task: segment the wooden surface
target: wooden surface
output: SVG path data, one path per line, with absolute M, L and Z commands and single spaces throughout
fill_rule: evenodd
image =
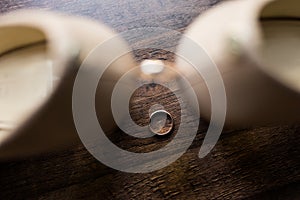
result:
M 93 158 L 82 145 L 75 146 L 70 149 L 16 162 L 0 163 L 0 199 L 144 199 L 300 199 L 300 125 L 277 127 L 262 127 L 246 130 L 232 130 L 224 132 L 216 146 L 208 156 L 200 160 L 198 154 L 207 126 L 205 122 L 201 121 L 198 134 L 191 147 L 181 158 L 171 165 L 158 171 L 146 174 L 132 174 L 124 173 L 108 168 Z M 23 8 L 35 8 L 57 10 L 72 14 L 90 17 L 102 21 L 119 32 L 145 26 L 162 27 L 182 31 L 190 24 L 193 19 L 205 10 L 218 3 L 217 0 L 82 0 L 71 1 L 50 0 L 1 0 L 0 9 L 2 13 L 12 10 Z M 175 121 L 179 119 L 178 105 L 172 93 L 164 88 L 153 85 L 140 89 L 132 99 L 131 108 L 131 115 L 142 125 L 147 119 L 147 108 L 156 100 L 161 101 L 172 114 L 176 116 Z M 159 148 L 171 140 L 173 136 L 162 138 L 155 137 L 141 140 L 129 138 L 123 134 L 116 132 L 111 138 L 118 146 L 137 152 L 146 152 Z M 158 58 L 173 61 L 173 55 L 162 51 L 147 49 L 135 52 L 137 60 L 148 58 Z M 170 35 L 168 43 L 169 47 L 176 47 L 178 40 Z M 189 118 L 191 122 L 199 119 Z M 134 41 L 141 42 L 147 43 L 147 41 Z

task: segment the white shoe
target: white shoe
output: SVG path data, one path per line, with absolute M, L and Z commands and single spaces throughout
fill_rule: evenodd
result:
M 206 12 L 195 20 L 188 29 L 185 34 L 203 48 L 218 68 L 222 76 L 224 82 L 227 98 L 227 108 L 226 125 L 234 127 L 245 127 L 296 122 L 300 122 L 300 0 L 244 0 L 242 1 L 234 0 L 224 2 Z M 178 57 L 176 64 L 181 73 L 185 74 L 191 82 L 197 94 L 201 112 L 206 119 L 210 119 L 211 111 L 210 96 L 202 78 L 198 76 L 194 69 L 187 62 Z M 185 41 L 182 41 L 178 49 L 178 53 L 182 54 L 188 51 L 194 52 Z M 204 61 L 199 59 L 196 64 L 203 67 L 208 67 Z
M 44 12 L 28 10 L 9 13 L 0 17 L 0 111 L 0 159 L 8 159 L 27 156 L 56 150 L 63 146 L 72 145 L 78 141 L 78 136 L 74 125 L 72 113 L 72 93 L 75 77 L 80 64 L 90 51 L 102 42 L 117 35 L 104 26 L 95 22 L 77 17 L 72 17 Z M 135 65 L 133 58 L 129 54 L 119 58 L 116 62 L 112 63 L 111 70 L 107 72 L 108 78 L 117 79 Z M 112 83 L 108 83 L 100 97 L 105 105 L 111 100 L 104 94 L 111 92 Z M 107 130 L 115 129 L 114 121 L 108 116 L 102 121 Z M 87 63 L 91 66 L 86 73 L 92 74 L 95 67 L 101 67 L 101 54 L 97 63 Z M 126 44 L 119 38 L 118 49 L 127 49 Z M 115 46 L 106 48 L 106 53 L 115 54 Z M 99 106 L 100 112 L 107 112 L 110 106 Z

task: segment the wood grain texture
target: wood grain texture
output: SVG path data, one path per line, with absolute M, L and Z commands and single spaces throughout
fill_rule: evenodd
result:
M 198 159 L 198 152 L 204 138 L 207 124 L 201 120 L 198 133 L 191 147 L 181 158 L 171 165 L 163 169 L 147 174 L 132 174 L 124 173 L 108 168 L 92 157 L 81 144 L 70 149 L 20 161 L 0 163 L 0 199 L 164 199 L 300 199 L 300 125 L 271 127 L 262 127 L 246 130 L 229 130 L 223 133 L 218 143 L 211 153 L 203 159 Z M 217 4 L 218 0 L 87 0 L 66 1 L 56 0 L 1 0 L 0 5 L 1 13 L 22 8 L 35 8 L 60 11 L 65 13 L 90 17 L 97 20 L 102 21 L 119 32 L 146 26 L 162 27 L 182 32 L 190 24 L 192 20 L 204 11 Z M 180 111 L 177 101 L 169 90 L 156 85 L 140 88 L 132 99 L 131 106 L 131 114 L 138 124 L 144 124 L 148 121 L 147 110 L 155 101 L 160 101 L 175 118 L 177 124 Z M 128 137 L 119 131 L 111 135 L 110 139 L 120 147 L 136 152 L 145 152 L 154 150 L 161 147 L 171 140 L 173 136 L 162 138 L 155 137 L 141 140 Z M 154 49 L 145 49 L 134 52 L 138 61 L 147 58 L 158 58 L 164 60 L 172 61 L 174 57 L 171 53 Z M 167 33 L 162 37 L 168 40 L 164 43 L 170 48 L 175 48 L 179 38 Z M 132 39 L 129 43 L 134 46 L 137 42 L 146 44 L 158 38 L 150 38 L 141 41 Z M 191 116 L 185 119 L 191 123 L 198 119 Z

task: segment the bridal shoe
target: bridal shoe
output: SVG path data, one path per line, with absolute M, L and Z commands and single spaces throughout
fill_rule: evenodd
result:
M 20 158 L 45 152 L 54 151 L 62 147 L 74 144 L 79 141 L 73 121 L 72 110 L 72 91 L 77 71 L 84 58 L 98 45 L 112 37 L 116 34 L 103 25 L 83 18 L 30 10 L 9 13 L 0 17 L 0 111 L 0 159 L 7 159 Z M 131 67 L 135 65 L 133 58 L 128 54 L 112 63 L 106 75 L 111 80 L 117 79 Z M 100 54 L 97 63 L 88 63 L 89 68 L 85 69 L 87 74 L 92 74 L 94 69 L 101 66 L 105 52 L 102 57 Z M 101 97 L 103 105 L 110 100 L 104 94 L 110 92 L 113 83 L 106 83 Z M 101 121 L 108 130 L 113 130 L 115 125 L 111 117 L 107 116 Z M 118 49 L 128 50 L 126 44 L 118 37 Z M 115 45 L 106 49 L 106 53 L 115 54 Z M 98 106 L 101 112 L 107 112 L 107 106 Z
M 202 48 L 218 68 L 224 83 L 227 99 L 226 126 L 238 128 L 276 124 L 298 123 L 300 119 L 300 8 L 300 1 L 296 0 L 246 0 L 240 1 L 234 0 L 223 2 L 199 16 L 188 28 L 184 35 L 189 38 Z M 209 121 L 211 114 L 211 102 L 210 95 L 203 79 L 185 59 L 178 57 L 176 63 L 177 69 L 188 78 L 197 94 L 201 115 Z M 178 48 L 178 54 L 188 54 L 187 51 L 197 55 L 186 40 L 182 40 Z M 208 69 L 210 66 L 201 57 L 195 62 L 198 66 Z

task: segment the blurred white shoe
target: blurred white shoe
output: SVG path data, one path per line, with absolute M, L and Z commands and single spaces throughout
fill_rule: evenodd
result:
M 92 21 L 78 17 L 72 17 L 40 11 L 25 10 L 10 13 L 0 17 L 0 36 L 1 40 L 0 47 L 0 159 L 10 159 L 38 154 L 43 152 L 54 151 L 64 146 L 69 146 L 79 141 L 73 121 L 72 110 L 72 90 L 77 71 L 80 65 L 89 52 L 99 44 L 117 35 L 105 26 Z M 123 56 L 112 63 L 106 75 L 112 81 L 102 87 L 101 105 L 98 112 L 108 112 L 110 108 L 110 97 L 104 93 L 110 93 L 113 86 L 113 82 L 135 65 L 133 58 L 129 54 Z M 90 66 L 85 73 L 91 75 L 94 69 L 102 66 L 101 60 L 105 60 L 105 54 L 115 54 L 116 48 L 130 51 L 125 42 L 117 38 L 118 47 L 114 46 L 106 48 L 106 52 L 100 55 L 96 62 L 86 63 Z M 112 130 L 116 127 L 109 112 L 101 121 L 106 130 Z
M 204 49 L 207 54 L 219 69 L 224 82 L 227 98 L 227 108 L 226 125 L 230 127 L 247 127 L 274 124 L 299 123 L 300 119 L 300 0 L 234 0 L 222 2 L 199 17 L 190 25 L 185 34 L 189 38 Z M 211 103 L 207 88 L 203 80 L 188 62 L 178 57 L 176 63 L 177 69 L 190 80 L 197 94 L 201 112 L 208 121 L 211 115 Z M 178 55 L 185 54 L 189 51 L 196 55 L 187 42 L 182 40 L 178 48 Z M 204 68 L 210 67 L 200 57 L 196 64 Z

